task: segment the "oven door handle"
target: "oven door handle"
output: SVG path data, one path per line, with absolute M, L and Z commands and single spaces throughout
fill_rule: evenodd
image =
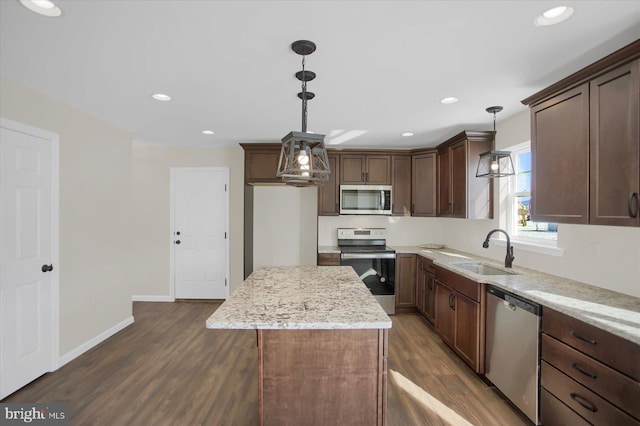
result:
M 341 253 L 341 259 L 345 260 L 354 259 L 396 259 L 396 253 Z

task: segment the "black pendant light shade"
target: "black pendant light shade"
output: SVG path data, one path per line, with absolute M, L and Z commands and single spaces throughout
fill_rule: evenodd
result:
M 293 43 L 291 47 L 294 52 L 303 56 L 302 64 L 303 69 L 296 73 L 296 78 L 302 82 L 302 91 L 297 95 L 302 101 L 302 132 L 292 131 L 283 138 L 277 174 L 287 185 L 300 186 L 322 185 L 328 180 L 331 173 L 326 149 L 324 143 L 325 135 L 307 132 L 307 101 L 314 98 L 315 94 L 306 90 L 306 83 L 315 79 L 316 75 L 313 71 L 305 70 L 305 56 L 312 53 L 317 49 L 315 43 L 307 40 L 300 40 Z
M 484 177 L 493 178 L 514 175 L 515 173 L 510 151 L 495 151 L 495 119 L 496 113 L 501 111 L 504 107 L 498 106 L 487 107 L 486 111 L 493 114 L 494 124 L 494 129 L 493 150 L 480 154 L 476 175 L 476 177 Z

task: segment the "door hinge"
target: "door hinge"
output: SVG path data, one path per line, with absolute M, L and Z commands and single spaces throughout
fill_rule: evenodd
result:
M 227 232 L 224 233 L 224 238 L 227 239 Z
M 227 184 L 225 184 L 224 187 L 225 192 L 227 192 Z
M 227 285 L 227 278 L 225 278 L 225 288 Z

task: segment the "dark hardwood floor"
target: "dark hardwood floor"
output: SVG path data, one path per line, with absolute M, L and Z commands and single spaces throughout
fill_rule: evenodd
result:
M 204 322 L 220 304 L 191 302 L 166 303 L 136 302 L 134 306 L 135 323 L 53 373 L 46 374 L 1 402 L 68 402 L 70 406 L 70 424 L 78 425 L 257 425 L 258 368 L 255 330 L 207 330 Z M 495 392 L 489 388 L 460 360 L 445 346 L 429 325 L 417 315 L 394 315 L 389 347 L 389 379 L 387 424 L 391 426 L 420 425 L 527 425 L 526 420 Z

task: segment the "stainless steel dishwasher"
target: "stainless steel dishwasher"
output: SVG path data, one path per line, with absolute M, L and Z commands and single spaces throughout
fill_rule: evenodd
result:
M 485 375 L 509 400 L 535 424 L 539 424 L 539 343 L 540 305 L 534 303 L 496 287 L 487 285 L 486 338 L 486 356 Z

